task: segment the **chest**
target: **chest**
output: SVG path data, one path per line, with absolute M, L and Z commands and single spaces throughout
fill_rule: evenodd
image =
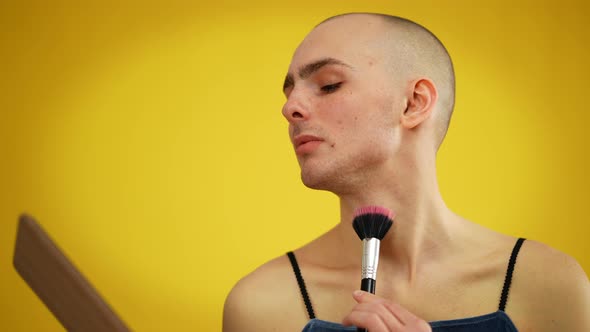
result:
M 469 273 L 453 271 L 441 271 L 431 277 L 419 277 L 410 282 L 389 277 L 385 272 L 378 276 L 376 295 L 399 304 L 417 316 L 427 321 L 447 320 L 484 315 L 498 310 L 498 306 L 503 282 L 503 274 L 499 271 L 486 271 L 489 273 Z M 352 309 L 356 303 L 352 297 L 352 292 L 360 287 L 360 281 L 357 273 L 339 273 L 327 274 L 325 272 L 318 276 L 311 275 L 306 281 L 311 304 L 317 318 L 331 321 L 340 322 Z

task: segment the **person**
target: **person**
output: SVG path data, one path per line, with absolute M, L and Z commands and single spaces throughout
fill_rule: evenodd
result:
M 355 326 L 372 331 L 590 331 L 590 287 L 586 274 L 573 258 L 536 241 L 517 239 L 490 230 L 456 215 L 445 205 L 438 188 L 435 167 L 436 154 L 449 125 L 455 98 L 453 65 L 445 48 L 435 36 L 423 27 L 406 19 L 381 14 L 351 13 L 330 18 L 316 26 L 295 50 L 284 84 L 285 102 L 282 112 L 289 124 L 289 133 L 301 170 L 301 181 L 309 188 L 333 192 L 339 197 L 341 221 L 331 230 L 286 256 L 279 257 L 263 265 L 239 281 L 230 292 L 224 306 L 223 331 L 356 331 Z M 376 295 L 358 291 L 360 282 L 360 242 L 351 225 L 355 208 L 376 205 L 385 207 L 396 212 L 394 225 L 382 241 Z

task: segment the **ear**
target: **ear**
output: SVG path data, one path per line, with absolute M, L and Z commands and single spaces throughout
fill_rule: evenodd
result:
M 403 127 L 410 129 L 414 128 L 422 123 L 431 116 L 438 98 L 438 93 L 433 81 L 427 78 L 423 78 L 416 81 L 410 88 L 408 92 L 408 96 L 406 108 L 401 117 L 401 123 Z

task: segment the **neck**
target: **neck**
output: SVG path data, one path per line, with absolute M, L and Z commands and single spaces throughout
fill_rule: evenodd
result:
M 392 272 L 410 281 L 414 279 L 421 266 L 436 259 L 439 255 L 444 255 L 444 248 L 448 248 L 453 220 L 455 216 L 446 206 L 439 192 L 435 174 L 433 166 L 431 170 L 413 168 L 404 172 L 397 169 L 396 176 L 381 178 L 379 182 L 372 185 L 365 185 L 363 190 L 358 191 L 354 194 L 340 195 L 341 219 L 340 227 L 343 232 L 355 237 L 351 224 L 354 217 L 354 210 L 363 206 L 376 205 L 385 207 L 395 212 L 394 224 L 388 233 L 381 242 L 380 259 L 380 265 L 387 269 L 391 268 Z

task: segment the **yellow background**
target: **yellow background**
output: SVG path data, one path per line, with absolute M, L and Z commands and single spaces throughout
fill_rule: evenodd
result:
M 439 154 L 439 178 L 448 205 L 463 216 L 501 232 L 543 241 L 575 257 L 588 272 L 590 266 L 587 211 L 590 185 L 588 85 L 590 50 L 589 8 L 583 1 L 486 2 L 480 5 L 442 1 L 325 1 L 251 2 L 222 0 L 210 2 L 155 1 L 119 4 L 102 2 L 5 1 L 0 4 L 1 63 L 0 136 L 0 329 L 4 331 L 54 331 L 62 328 L 16 273 L 11 262 L 18 213 L 25 211 L 33 214 L 132 328 L 139 331 L 220 330 L 223 301 L 234 282 L 263 262 L 305 243 L 338 221 L 337 200 L 329 193 L 308 191 L 300 182 L 297 167 L 280 110 L 284 99 L 280 88 L 294 48 L 312 27 L 327 16 L 350 11 L 376 11 L 400 15 L 418 21 L 436 33 L 447 46 L 455 62 L 458 84 L 456 109 L 448 138 Z

